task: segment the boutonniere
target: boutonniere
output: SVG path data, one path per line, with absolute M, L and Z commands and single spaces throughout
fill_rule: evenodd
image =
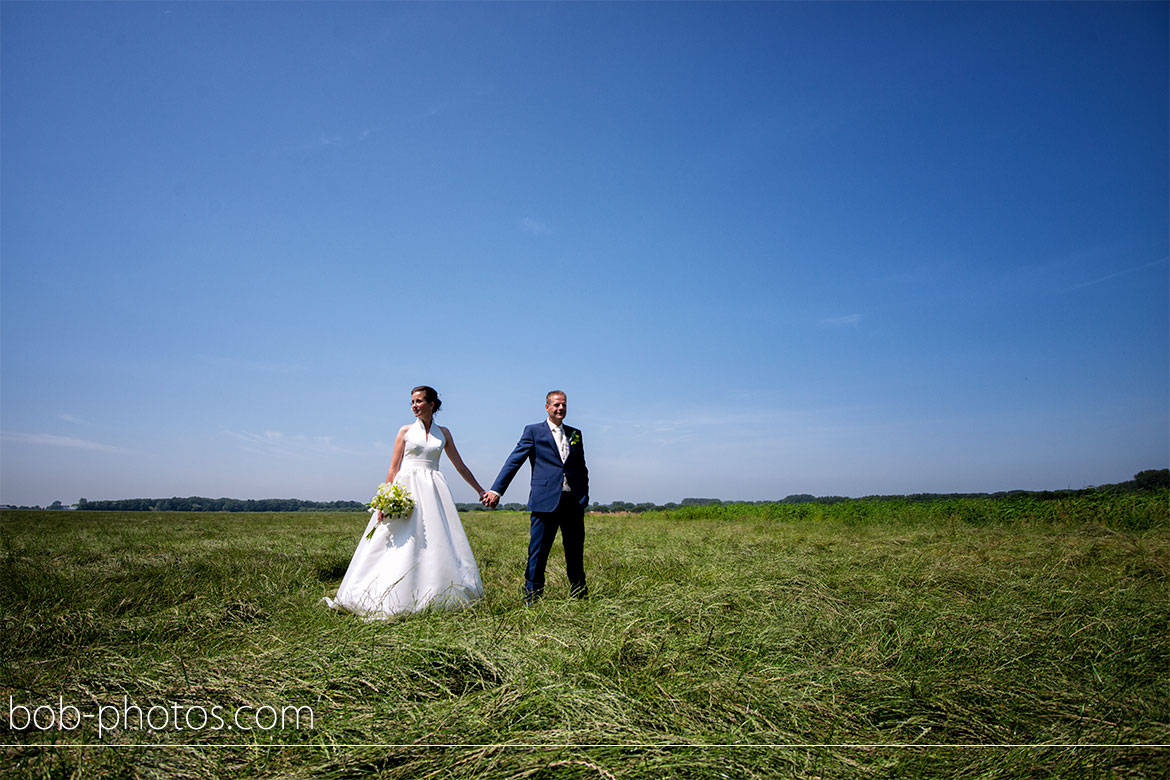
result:
M 571 447 L 582 444 L 581 443 L 580 431 L 575 431 L 570 438 L 569 444 Z

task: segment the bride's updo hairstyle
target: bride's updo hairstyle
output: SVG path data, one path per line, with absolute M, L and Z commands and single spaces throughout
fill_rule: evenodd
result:
M 411 395 L 417 392 L 422 392 L 427 402 L 433 405 L 433 412 L 437 413 L 440 409 L 442 403 L 435 389 L 425 385 L 412 388 Z

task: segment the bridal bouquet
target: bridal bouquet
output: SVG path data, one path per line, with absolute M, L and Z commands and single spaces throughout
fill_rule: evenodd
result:
M 410 515 L 414 507 L 414 502 L 410 494 L 402 485 L 395 483 L 381 483 L 375 495 L 368 504 L 370 513 L 374 513 L 380 510 L 384 517 L 404 517 Z M 376 526 L 367 534 L 366 539 L 371 538 Z

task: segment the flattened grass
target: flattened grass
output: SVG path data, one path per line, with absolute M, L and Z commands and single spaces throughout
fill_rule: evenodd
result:
M 528 519 L 520 513 L 472 513 L 464 517 L 489 595 L 471 611 L 423 613 L 389 623 L 367 623 L 326 610 L 318 601 L 337 587 L 364 521 L 363 514 L 180 514 L 5 512 L 0 517 L 0 585 L 5 651 L 0 667 L 0 705 L 74 704 L 84 716 L 76 729 L 14 729 L 0 706 L 0 767 L 12 776 L 157 777 L 377 777 L 626 778 L 809 777 L 1162 777 L 1170 773 L 1166 750 L 1136 747 L 988 748 L 975 745 L 1149 745 L 1170 742 L 1170 564 L 1167 495 L 1099 502 L 851 502 L 830 506 L 719 507 L 635 516 L 590 516 L 585 556 L 592 598 L 569 601 L 558 544 L 549 571 L 549 598 L 528 609 L 519 598 Z M 125 702 L 182 713 L 212 709 L 310 707 L 313 723 L 271 729 L 153 728 L 105 730 L 99 740 L 93 712 Z M 918 747 L 792 747 L 818 744 Z

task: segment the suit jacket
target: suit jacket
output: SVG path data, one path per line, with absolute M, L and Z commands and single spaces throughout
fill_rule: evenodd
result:
M 556 442 L 546 421 L 526 426 L 518 443 L 501 470 L 490 490 L 502 496 L 524 461 L 531 462 L 532 470 L 528 509 L 532 512 L 553 512 L 561 501 L 563 480 L 567 479 L 573 501 L 583 508 L 588 506 L 588 474 L 580 431 L 567 425 L 562 426 L 570 444 L 569 456 L 563 463 Z

